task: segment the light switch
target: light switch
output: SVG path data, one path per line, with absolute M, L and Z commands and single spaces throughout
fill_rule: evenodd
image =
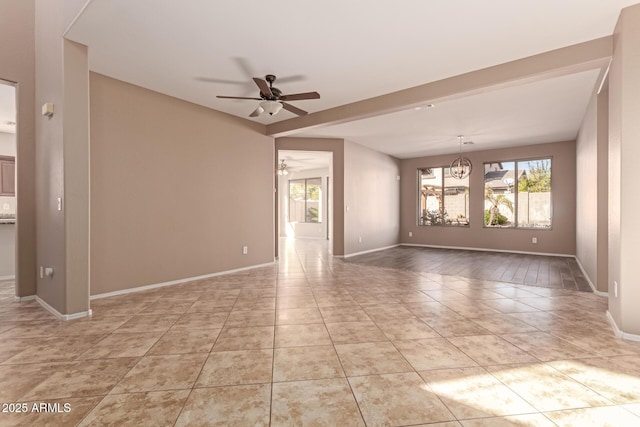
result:
M 58 197 L 60 198 L 57 198 L 57 209 L 58 211 L 62 211 L 62 198 Z
M 42 105 L 42 115 L 46 117 L 50 118 L 53 116 L 54 112 L 54 104 L 52 103 L 46 103 Z

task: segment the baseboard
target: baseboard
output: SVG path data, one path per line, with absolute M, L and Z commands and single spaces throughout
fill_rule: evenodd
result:
M 422 247 L 440 249 L 445 249 L 464 250 L 486 252 L 512 253 L 517 254 L 535 255 L 544 256 L 566 257 L 573 258 L 576 256 L 572 254 L 544 253 L 540 252 L 518 251 L 514 250 L 492 249 L 488 248 L 466 247 L 451 246 L 429 245 L 421 244 L 401 243 L 398 246 Z
M 35 295 L 35 300 L 45 309 L 55 316 L 57 318 L 61 320 L 68 321 L 91 316 L 92 312 L 90 309 L 87 311 L 77 313 L 69 314 L 62 314 L 42 299 Z
M 36 296 L 34 295 L 30 295 L 22 297 L 14 296 L 14 301 L 16 302 L 20 302 L 31 301 L 36 299 Z
M 401 245 L 397 244 L 390 246 L 382 247 L 369 250 L 363 251 L 358 252 L 345 255 L 337 256 L 335 257 L 342 258 L 348 258 L 360 255 L 376 252 L 389 249 L 395 248 Z
M 0 276 L 0 281 L 16 280 L 15 279 L 15 275 L 11 275 L 13 276 Z
M 640 342 L 640 335 L 626 333 L 620 330 L 617 325 L 615 321 L 609 311 L 607 309 L 606 314 L 607 318 L 616 336 L 626 340 Z
M 180 279 L 148 285 L 109 292 L 89 296 L 91 301 L 92 300 L 138 292 L 169 286 L 180 284 L 192 281 L 200 280 L 234 273 L 254 269 L 268 266 L 272 266 L 275 262 L 266 263 L 230 270 L 198 276 Z
M 608 297 L 608 293 L 606 292 L 598 291 L 594 284 L 593 284 L 591 280 L 580 261 L 576 255 L 575 259 L 579 267 L 587 281 L 592 290 L 594 294 L 601 296 Z

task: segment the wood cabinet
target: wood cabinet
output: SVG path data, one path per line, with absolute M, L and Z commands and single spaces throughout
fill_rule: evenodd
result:
M 0 196 L 15 196 L 15 157 L 0 156 Z

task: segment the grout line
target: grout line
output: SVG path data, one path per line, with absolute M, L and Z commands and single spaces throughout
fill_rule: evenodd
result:
M 193 392 L 206 364 L 213 353 L 215 345 L 219 341 L 223 331 L 232 327 L 227 325 L 230 317 L 234 310 L 242 308 L 238 306 L 243 290 L 255 290 L 259 293 L 261 289 L 275 289 L 275 303 L 273 325 L 273 333 L 271 346 L 272 360 L 271 366 L 269 424 L 273 415 L 273 394 L 275 366 L 276 332 L 278 326 L 284 326 L 277 324 L 278 302 L 280 298 L 298 298 L 300 295 L 280 295 L 280 289 L 287 287 L 298 287 L 302 289 L 308 289 L 315 304 L 313 308 L 320 313 L 320 321 L 312 324 L 322 324 L 329 337 L 334 353 L 337 358 L 344 377 L 335 378 L 346 380 L 361 417 L 364 422 L 362 410 L 356 398 L 354 389 L 348 379 L 376 375 L 394 374 L 390 373 L 368 374 L 347 376 L 341 359 L 336 348 L 336 344 L 333 337 L 329 331 L 328 324 L 335 323 L 342 323 L 361 322 L 361 319 L 348 322 L 328 322 L 318 304 L 318 299 L 322 300 L 323 292 L 338 289 L 343 290 L 349 298 L 353 299 L 353 305 L 345 306 L 345 310 L 356 308 L 363 311 L 368 319 L 385 336 L 386 342 L 390 342 L 393 347 L 413 371 L 409 372 L 420 375 L 418 370 L 411 364 L 386 333 L 380 328 L 379 323 L 384 323 L 387 319 L 378 317 L 378 321 L 370 317 L 366 310 L 378 305 L 392 304 L 392 302 L 386 303 L 382 300 L 385 296 L 392 296 L 405 292 L 419 292 L 423 293 L 427 291 L 420 288 L 421 284 L 419 278 L 431 279 L 420 272 L 410 271 L 411 275 L 406 275 L 400 270 L 395 270 L 399 279 L 393 281 L 395 292 L 376 294 L 378 300 L 366 300 L 374 304 L 362 303 L 355 299 L 354 294 L 360 297 L 365 295 L 373 289 L 384 289 L 384 284 L 376 280 L 377 270 L 368 271 L 371 267 L 361 267 L 357 265 L 346 264 L 342 261 L 333 263 L 329 262 L 322 258 L 310 260 L 306 266 L 302 264 L 302 255 L 296 252 L 298 262 L 302 271 L 291 275 L 283 275 L 279 280 L 280 270 L 267 271 L 263 274 L 253 274 L 249 273 L 237 276 L 237 280 L 230 280 L 227 287 L 219 289 L 231 291 L 239 290 L 231 307 L 224 307 L 225 317 L 220 328 L 218 334 L 213 341 L 211 348 L 177 415 L 174 425 L 176 424 Z M 535 408 L 535 407 L 492 373 L 487 370 L 487 366 L 501 366 L 501 364 L 481 366 L 478 362 L 452 343 L 451 339 L 458 337 L 448 337 L 439 332 L 421 317 L 408 308 L 407 305 L 421 303 L 422 301 L 408 302 L 400 301 L 398 304 L 411 312 L 412 317 L 417 319 L 431 329 L 440 337 L 478 364 L 478 367 L 523 400 Z M 488 335 L 501 339 L 533 357 L 537 362 L 525 362 L 529 364 L 542 365 L 549 367 L 559 374 L 595 393 L 601 395 L 597 391 L 580 381 L 552 366 L 549 361 L 543 361 L 531 353 L 526 351 L 502 337 L 508 334 L 498 334 L 488 330 Z M 145 356 L 153 356 L 148 353 L 159 343 L 184 315 L 189 314 L 188 312 L 203 295 L 194 300 L 186 311 L 177 315 L 172 324 L 165 330 L 160 335 L 157 339 L 142 356 L 137 356 L 138 360 L 115 384 L 110 391 L 114 389 L 128 373 L 136 367 Z M 469 311 L 465 309 L 466 315 L 454 310 L 445 304 L 449 303 L 455 306 L 455 300 L 440 301 L 433 299 L 433 301 L 423 301 L 430 303 L 435 303 L 452 311 L 463 318 L 467 322 L 472 322 L 478 317 L 469 317 Z M 117 328 L 103 336 L 99 341 L 93 344 L 94 347 L 108 337 L 114 335 L 122 326 L 135 317 L 147 316 L 137 312 L 121 317 L 127 317 L 126 321 Z M 141 302 L 141 312 L 163 299 L 170 300 L 168 292 L 165 296 L 164 290 L 153 302 Z M 567 359 L 572 360 L 602 359 L 609 360 L 628 355 L 610 356 L 599 354 L 595 356 Z M 566 338 L 557 335 L 561 332 L 548 330 L 540 330 L 547 335 L 561 339 L 582 349 L 582 347 Z M 563 305 L 550 310 L 540 310 L 533 308 L 537 312 L 555 315 L 556 312 L 567 311 L 567 307 Z M 563 298 L 569 294 L 551 292 L 545 295 L 538 294 L 539 297 L 548 299 Z M 452 286 L 448 279 L 441 283 L 433 280 L 441 289 L 460 290 L 456 286 Z M 591 300 L 585 297 L 585 305 L 579 304 L 580 313 L 588 313 L 593 310 L 586 302 Z M 340 275 L 344 273 L 359 275 L 358 279 L 341 280 Z M 107 394 L 85 413 L 84 419 L 110 394 Z M 571 321 L 575 321 L 573 313 L 563 313 L 561 318 Z M 483 283 L 473 283 L 473 279 L 459 277 L 461 281 L 465 281 L 471 285 L 481 286 Z M 438 394 L 429 387 L 430 390 L 453 415 L 453 413 Z M 531 289 L 528 285 L 509 284 L 515 289 Z M 249 384 L 235 384 L 203 387 L 196 388 L 208 388 L 237 386 Z M 321 278 L 323 273 L 331 272 L 330 279 L 326 280 L 326 286 Z M 289 348 L 327 346 L 327 344 L 316 344 L 314 345 L 294 346 Z M 72 360 L 67 362 L 59 362 L 68 364 L 78 362 L 77 358 L 85 353 L 82 353 Z M 518 299 L 507 297 L 503 297 L 501 301 L 507 300 L 518 303 Z M 515 313 L 495 313 L 490 315 L 508 316 Z M 158 390 L 153 391 L 120 393 L 118 394 L 150 393 Z M 340 300 L 343 296 L 329 295 L 329 301 L 333 298 Z M 263 326 L 258 325 L 246 326 L 235 326 L 238 327 L 254 328 Z M 111 360 L 116 359 L 111 357 L 90 360 Z M 296 382 L 302 380 L 278 381 L 278 383 Z M 600 406 L 622 407 L 613 403 L 609 405 L 598 405 Z M 315 266 L 317 262 L 323 265 L 319 270 Z M 0 365 L 15 366 L 20 365 L 2 363 Z M 415 338 L 407 341 L 416 341 L 424 338 Z M 268 382 L 257 382 L 252 384 L 268 384 Z M 464 294 L 466 300 L 473 296 Z M 68 335 L 81 337 L 86 334 Z M 250 308 L 249 310 L 239 310 L 239 312 L 256 310 Z M 564 300 L 560 299 L 560 304 L 565 304 Z M 434 371 L 452 368 L 439 368 Z M 150 313 L 149 316 L 157 316 L 157 314 Z M 37 319 L 25 321 L 30 322 L 37 321 Z M 240 349 L 227 351 L 245 351 Z M 344 264 L 345 269 L 338 269 Z M 294 309 L 299 307 L 291 307 L 286 309 Z M 279 286 L 283 283 L 289 286 Z M 193 312 L 203 314 L 208 312 Z M 400 321 L 407 318 L 397 318 Z M 41 364 L 41 362 L 35 362 L 32 364 Z M 546 415 L 540 411 L 536 410 L 540 414 Z M 420 377 L 422 381 L 426 384 L 425 380 Z M 496 291 L 492 287 L 490 291 Z M 43 382 L 50 378 L 46 377 Z M 134 331 L 128 333 L 139 333 Z M 309 294 L 303 297 L 308 298 Z M 527 324 L 530 322 L 521 321 Z M 123 334 L 128 332 L 119 332 Z

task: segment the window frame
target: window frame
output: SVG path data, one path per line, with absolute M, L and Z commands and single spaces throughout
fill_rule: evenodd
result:
M 291 219 L 291 183 L 297 183 L 304 182 L 304 221 L 296 221 L 297 223 L 304 224 L 323 224 L 322 218 L 323 216 L 321 211 L 323 207 L 323 196 L 322 198 L 323 181 L 322 177 L 309 177 L 311 178 L 306 178 L 288 179 L 288 203 L 287 218 L 288 222 L 292 222 Z M 320 187 L 320 192 L 318 200 L 318 221 L 307 221 L 308 211 L 307 203 L 308 201 L 308 186 L 307 181 L 311 181 L 314 180 L 318 180 L 320 184 L 311 184 Z
M 482 225 L 484 229 L 524 230 L 549 231 L 553 229 L 554 217 L 553 192 L 553 172 L 554 156 L 550 155 L 548 156 L 540 156 L 514 159 L 487 161 L 483 161 L 483 184 L 482 188 L 483 194 L 483 210 Z M 493 226 L 485 224 L 484 215 L 484 202 L 486 202 L 486 184 L 485 177 L 487 164 L 504 163 L 514 163 L 514 176 L 519 177 L 519 172 L 518 164 L 526 162 L 543 161 L 549 160 L 549 167 L 551 172 L 550 183 L 549 182 L 550 192 L 549 208 L 550 216 L 550 223 L 549 227 L 526 227 L 518 225 L 518 207 L 519 181 L 515 178 L 514 187 L 514 220 L 512 226 Z
M 446 170 L 450 170 L 450 165 L 442 165 L 444 166 L 423 167 L 417 168 L 417 187 L 418 191 L 417 198 L 417 226 L 422 227 L 439 226 L 444 227 L 469 228 L 471 221 L 470 217 L 471 215 L 470 209 L 471 191 L 470 179 L 468 176 L 467 187 L 469 190 L 467 194 L 466 209 L 469 214 L 465 217 L 466 223 L 459 222 L 458 218 L 451 220 L 448 224 L 444 219 L 441 223 L 427 224 L 424 219 L 422 204 L 422 179 L 423 171 L 440 169 L 441 173 L 441 180 L 442 198 L 441 209 L 439 213 L 441 218 L 444 218 L 444 214 L 446 210 Z

